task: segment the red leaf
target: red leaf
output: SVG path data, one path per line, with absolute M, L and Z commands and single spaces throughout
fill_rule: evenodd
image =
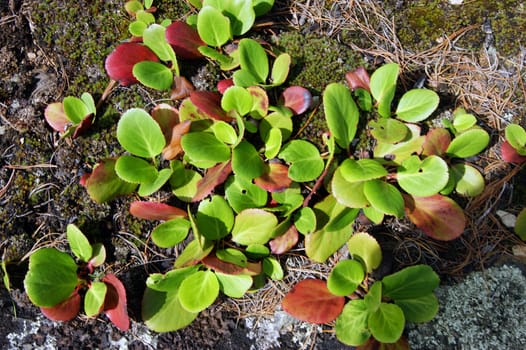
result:
M 62 102 L 56 102 L 48 105 L 44 111 L 44 115 L 47 123 L 55 130 L 61 133 L 65 132 L 68 126 L 71 122 L 65 113 Z
M 262 175 L 254 180 L 254 183 L 261 188 L 269 192 L 279 192 L 283 191 L 288 188 L 291 184 L 292 180 L 288 176 L 288 166 L 278 163 L 270 163 L 267 168 L 267 172 Z
M 190 131 L 191 123 L 190 119 L 183 122 L 175 126 L 172 131 L 171 137 L 168 141 L 168 145 L 164 148 L 162 152 L 163 156 L 166 160 L 171 160 L 177 157 L 182 151 L 181 140 L 182 136 Z
M 80 310 L 81 303 L 81 299 L 76 288 L 70 297 L 64 301 L 53 307 L 42 307 L 40 308 L 43 314 L 48 318 L 55 321 L 68 321 L 76 317 Z
M 504 141 L 501 146 L 501 154 L 504 161 L 511 163 L 516 163 L 520 164 L 521 163 L 526 162 L 526 156 L 521 156 L 521 155 L 517 153 L 516 149 L 511 146 L 508 141 Z
M 427 156 L 434 155 L 441 156 L 445 154 L 448 147 L 451 141 L 451 136 L 448 130 L 441 128 L 437 128 L 431 130 L 426 134 L 425 139 L 423 146 L 423 154 Z
M 303 113 L 309 108 L 312 103 L 312 96 L 308 89 L 298 86 L 291 86 L 284 90 L 282 94 L 283 105 L 289 108 L 293 111 L 296 116 Z
M 219 93 L 208 91 L 193 91 L 190 95 L 190 99 L 193 104 L 202 112 L 206 114 L 209 118 L 218 120 L 229 121 L 233 120 L 227 114 L 221 107 L 221 96 Z
M 187 217 L 187 212 L 179 208 L 162 203 L 155 202 L 141 201 L 135 201 L 130 204 L 130 212 L 133 216 L 144 219 L 151 220 L 168 220 L 183 217 Z
M 92 126 L 92 123 L 94 115 L 92 113 L 85 117 L 84 117 L 76 127 L 72 135 L 72 139 L 77 137 Z
M 222 94 L 230 87 L 234 85 L 234 82 L 232 78 L 228 78 L 230 79 L 223 79 L 218 81 L 217 86 L 218 91 Z
M 299 239 L 298 231 L 293 224 L 284 234 L 275 238 L 269 242 L 270 247 L 273 254 L 282 254 L 287 252 L 296 245 Z
M 174 76 L 174 82 L 173 87 L 170 94 L 170 99 L 173 100 L 180 100 L 190 96 L 190 93 L 195 90 L 195 88 L 192 83 L 188 81 L 185 77 L 181 76 Z
M 107 291 L 104 303 L 104 309 L 105 313 L 113 324 L 122 331 L 126 331 L 129 329 L 130 323 L 129 317 L 127 311 L 126 291 L 121 281 L 113 274 L 106 274 L 102 280 L 107 285 Z
M 175 21 L 166 28 L 166 39 L 175 51 L 176 55 L 186 59 L 195 59 L 203 57 L 201 53 L 198 51 L 198 47 L 206 45 L 201 39 L 197 31 L 186 23 L 181 21 Z
M 460 236 L 464 231 L 466 223 L 466 218 L 462 209 L 455 201 L 448 197 L 437 194 L 429 197 L 413 197 L 409 195 L 404 195 L 405 206 L 406 214 L 413 223 L 427 235 L 435 239 L 445 241 L 452 240 Z
M 138 43 L 122 43 L 114 49 L 106 59 L 105 64 L 105 68 L 107 73 L 112 80 L 120 81 L 119 82 L 121 86 L 128 86 L 139 82 L 133 75 L 132 70 L 134 65 L 139 62 L 146 61 L 159 61 L 158 57 L 147 47 Z
M 368 72 L 363 67 L 359 67 L 353 71 L 346 73 L 345 77 L 348 84 L 352 91 L 358 88 L 362 88 L 370 92 L 370 78 Z
M 170 140 L 172 135 L 172 131 L 175 125 L 179 124 L 179 115 L 177 109 L 170 105 L 163 103 L 161 103 L 154 108 L 151 113 L 152 117 L 159 125 L 165 137 L 167 144 Z
M 261 264 L 260 262 L 256 263 L 248 263 L 246 267 L 244 267 L 220 260 L 215 254 L 210 254 L 200 261 L 205 265 L 205 266 L 216 271 L 221 273 L 235 275 L 244 274 L 248 275 L 253 276 L 259 275 L 262 271 Z
M 336 319 L 343 309 L 345 301 L 345 297 L 331 294 L 326 285 L 326 281 L 315 279 L 307 279 L 297 283 L 282 301 L 282 306 L 285 311 L 297 319 L 308 322 L 318 324 L 322 324 L 330 322 Z
M 197 192 L 192 199 L 192 202 L 196 202 L 201 200 L 208 196 L 214 189 L 217 186 L 223 183 L 228 177 L 232 171 L 230 160 L 226 162 L 221 163 L 211 168 L 207 169 L 206 173 L 202 179 L 198 182 L 197 187 Z

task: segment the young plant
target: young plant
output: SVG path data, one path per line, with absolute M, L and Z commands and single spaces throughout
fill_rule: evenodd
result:
M 501 154 L 503 159 L 507 162 L 520 164 L 526 162 L 526 132 L 523 127 L 517 124 L 511 124 L 506 127 L 505 132 L 505 140 L 501 146 Z
M 46 121 L 52 128 L 60 133 L 62 137 L 66 137 L 70 135 L 74 138 L 78 136 L 83 131 L 91 126 L 96 114 L 96 107 L 92 96 L 88 93 L 83 93 L 80 98 L 69 96 L 64 98 L 63 102 L 57 102 L 49 104 L 46 108 L 44 114 Z
M 81 295 L 84 295 L 84 311 L 88 317 L 94 317 L 103 311 L 113 324 L 123 331 L 129 330 L 129 320 L 127 312 L 125 288 L 119 279 L 114 274 L 103 274 L 94 270 L 104 263 L 106 256 L 105 247 L 101 244 L 91 244 L 81 231 L 75 225 L 71 224 L 67 228 L 67 239 L 71 249 L 77 259 L 78 263 L 68 254 L 53 248 L 40 248 L 29 257 L 29 270 L 24 280 L 24 286 L 27 294 L 32 303 L 39 307 L 45 316 L 55 321 L 67 321 L 73 319 L 80 312 L 82 301 Z

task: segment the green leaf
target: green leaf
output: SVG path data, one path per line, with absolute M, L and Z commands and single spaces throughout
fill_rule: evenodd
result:
M 245 209 L 236 216 L 232 232 L 232 240 L 237 243 L 242 245 L 261 244 L 265 244 L 272 238 L 272 234 L 278 222 L 274 214 L 265 211 L 261 209 Z
M 519 125 L 515 124 L 511 124 L 506 127 L 505 132 L 505 137 L 508 142 L 513 148 L 517 150 L 520 155 L 526 155 L 526 130 Z
M 166 38 L 166 28 L 158 24 L 151 24 L 143 33 L 143 40 L 144 44 L 152 50 L 161 60 L 166 62 L 170 61 L 174 66 L 177 65 L 176 55 L 172 47 L 168 42 Z
M 454 179 L 456 186 L 455 188 L 458 193 L 465 196 L 473 197 L 478 195 L 482 193 L 484 189 L 485 185 L 484 179 L 478 170 L 471 166 L 463 163 L 459 163 L 454 165 L 450 169 L 450 174 Z
M 91 94 L 86 92 L 84 92 L 80 97 L 86 106 L 89 112 L 90 113 L 94 115 L 96 114 L 96 106 L 93 98 Z
M 373 159 L 363 159 L 355 160 L 351 159 L 347 159 L 342 162 L 340 166 L 341 170 L 341 174 L 347 181 L 352 182 L 357 182 L 364 181 L 381 178 L 389 174 L 382 164 L 377 161 Z
M 228 202 L 234 211 L 238 213 L 245 209 L 262 207 L 266 205 L 268 197 L 268 193 L 260 187 L 245 179 L 233 176 L 227 180 L 225 187 L 225 192 Z
M 148 196 L 159 190 L 162 186 L 168 182 L 172 175 L 172 170 L 168 168 L 160 170 L 156 177 L 150 181 L 141 183 L 139 187 L 138 192 L 139 196 L 144 196 L 142 197 Z
M 364 300 L 368 309 L 369 313 L 373 313 L 377 311 L 381 304 L 382 296 L 382 285 L 380 281 L 377 281 L 372 284 L 364 298 Z
M 270 11 L 274 3 L 274 0 L 252 0 L 253 7 L 255 12 L 256 16 L 257 17 L 261 16 Z
M 266 257 L 270 254 L 270 250 L 267 246 L 259 244 L 253 244 L 255 245 L 251 245 L 247 246 L 245 252 L 247 256 L 251 259 L 257 260 Z
M 96 243 L 92 245 L 92 249 L 93 253 L 91 259 L 90 257 L 89 263 L 91 266 L 96 267 L 100 266 L 105 262 L 106 258 L 106 250 L 103 244 L 99 243 Z
M 264 83 L 268 77 L 269 71 L 269 64 L 267 55 L 263 47 L 256 41 L 252 39 L 244 38 L 239 41 L 240 65 L 241 69 L 247 71 L 256 78 L 258 83 Z
M 395 343 L 402 335 L 405 324 L 404 314 L 400 307 L 394 304 L 382 303 L 377 311 L 369 315 L 368 325 L 372 335 L 377 340 L 383 343 Z
M 337 339 L 343 343 L 352 346 L 358 346 L 364 344 L 369 339 L 371 334 L 369 330 L 368 323 L 369 314 L 365 302 L 359 299 L 357 300 L 352 300 L 346 304 L 340 316 L 336 319 L 335 330 Z
M 249 71 L 245 69 L 239 69 L 234 72 L 232 78 L 234 82 L 235 86 L 246 87 L 254 86 L 261 83 L 257 77 L 252 73 Z
M 283 279 L 284 275 L 283 269 L 282 268 L 279 262 L 276 258 L 272 257 L 266 257 L 263 259 L 262 268 L 263 266 L 263 271 L 270 279 L 275 280 L 279 280 Z
M 229 124 L 223 121 L 217 121 L 212 125 L 212 129 L 216 138 L 222 142 L 230 145 L 234 145 L 238 140 L 238 136 L 234 128 Z
M 203 6 L 212 6 L 222 11 L 223 14 L 230 18 L 232 31 L 233 35 L 237 36 L 245 34 L 252 26 L 255 20 L 255 13 L 251 1 L 227 0 L 203 0 Z
M 264 164 L 258 152 L 252 144 L 247 141 L 242 141 L 233 149 L 232 156 L 232 169 L 234 173 L 237 177 L 241 177 L 247 180 L 251 180 L 262 175 L 264 171 Z
M 383 118 L 377 121 L 371 121 L 367 124 L 371 130 L 371 135 L 375 138 L 380 142 L 387 143 L 396 143 L 402 141 L 407 138 L 410 132 L 407 126 L 403 123 L 395 119 L 389 118 Z
M 291 62 L 291 58 L 289 54 L 283 53 L 278 56 L 275 60 L 272 67 L 271 76 L 271 81 L 273 86 L 278 86 L 283 84 L 286 80 L 288 75 Z
M 115 165 L 115 170 L 118 176 L 125 181 L 132 183 L 144 183 L 153 181 L 158 177 L 158 172 L 155 167 L 145 160 L 137 157 L 124 155 L 118 158 Z
M 234 215 L 231 208 L 223 197 L 214 194 L 210 199 L 206 199 L 200 202 L 196 216 L 196 224 L 200 233 L 208 239 L 211 240 L 218 240 L 228 235 L 234 224 Z
M 99 314 L 104 304 L 105 296 L 106 298 L 107 287 L 104 282 L 93 282 L 86 293 L 84 301 L 84 309 L 87 317 L 91 317 L 95 316 Z
M 343 260 L 338 262 L 329 275 L 327 282 L 327 286 L 331 293 L 342 296 L 347 296 L 352 294 L 363 281 L 365 277 L 364 268 L 363 270 L 362 264 L 355 260 Z
M 234 110 L 241 116 L 244 116 L 250 112 L 252 108 L 253 104 L 253 97 L 248 90 L 240 86 L 232 86 L 227 89 L 222 97 L 221 102 L 221 108 L 227 112 Z
M 177 258 L 174 264 L 174 268 L 178 268 L 193 265 L 199 262 L 204 258 L 210 254 L 214 247 L 213 245 L 208 243 L 204 244 L 200 243 L 196 238 L 186 246 Z
M 524 241 L 526 241 L 526 209 L 523 209 L 519 214 L 517 217 L 516 223 L 514 229 L 515 233 Z
M 340 147 L 347 150 L 351 142 L 354 138 L 356 133 L 359 117 L 359 111 L 347 87 L 340 83 L 331 83 L 326 88 L 323 94 L 324 111 L 328 126 L 331 133 Z
M 288 177 L 294 181 L 301 182 L 311 181 L 320 176 L 324 168 L 324 162 L 317 148 L 312 143 L 301 140 L 293 140 L 284 146 L 278 156 L 280 158 L 290 163 Z
M 8 292 L 11 292 L 11 288 L 10 279 L 9 275 L 7 271 L 6 262 L 5 260 L 2 260 L 0 264 L 3 274 L 3 283 L 5 287 Z
M 199 12 L 197 19 L 197 31 L 202 40 L 208 45 L 216 47 L 220 47 L 232 38 L 230 19 L 227 16 L 223 15 L 221 11 L 211 6 L 204 6 Z
M 183 241 L 187 237 L 190 227 L 190 223 L 187 219 L 180 218 L 169 220 L 157 226 L 151 233 L 151 237 L 153 242 L 158 246 L 162 248 L 169 248 L 173 247 Z
M 460 134 L 452 140 L 447 149 L 446 154 L 451 157 L 458 158 L 466 158 L 474 156 L 478 154 L 484 150 L 487 146 L 490 138 L 489 135 L 484 129 L 475 128 L 466 131 Z
M 395 63 L 390 63 L 384 65 L 376 70 L 371 76 L 370 81 L 370 89 L 372 95 L 377 102 L 377 106 L 378 112 L 382 117 L 387 118 L 391 116 L 391 103 L 394 97 L 399 71 L 399 66 Z
M 24 288 L 32 303 L 40 307 L 52 307 L 67 299 L 72 293 L 78 284 L 77 271 L 77 265 L 73 259 L 67 254 L 59 251 L 53 248 L 41 248 L 31 255 L 29 259 L 29 269 L 24 280 Z
M 261 137 L 264 141 L 268 139 L 270 130 L 274 129 L 280 129 L 282 136 L 282 141 L 287 140 L 290 136 L 293 128 L 293 124 L 292 120 L 289 116 L 279 112 L 275 112 L 268 115 L 262 119 L 259 128 L 259 133 Z
M 401 98 L 395 112 L 398 118 L 407 122 L 416 123 L 426 119 L 435 111 L 439 104 L 440 100 L 438 94 L 431 90 L 425 89 L 413 89 L 406 92 Z
M 183 149 L 188 157 L 193 161 L 207 161 L 215 163 L 223 162 L 229 160 L 231 155 L 230 148 L 218 139 L 213 134 L 206 132 L 192 132 L 182 136 L 181 143 Z
M 364 183 L 364 195 L 373 207 L 378 211 L 401 218 L 405 215 L 403 198 L 399 190 L 394 186 L 382 180 L 371 180 Z
M 370 273 L 375 269 L 380 266 L 382 259 L 382 253 L 381 248 L 379 244 L 375 238 L 367 233 L 363 232 L 361 233 L 356 233 L 352 235 L 347 244 L 350 255 L 354 258 L 362 261 L 365 267 L 365 272 Z
M 93 254 L 92 247 L 85 235 L 81 232 L 79 228 L 73 224 L 69 224 L 67 227 L 67 239 L 69 243 L 70 247 L 72 251 L 78 259 L 84 262 L 88 262 L 91 258 Z
M 182 306 L 189 312 L 199 312 L 212 305 L 218 296 L 219 292 L 219 283 L 215 274 L 211 271 L 198 271 L 185 279 L 180 286 L 178 295 Z
M 125 112 L 120 119 L 117 128 L 117 137 L 120 144 L 129 152 L 139 157 L 152 158 L 161 153 L 165 145 L 165 139 L 160 127 L 154 119 L 144 110 L 136 108 L 132 108 Z
M 233 275 L 216 272 L 214 272 L 219 282 L 221 291 L 226 295 L 233 298 L 242 298 L 252 285 L 253 281 L 251 276 L 247 275 Z
M 471 128 L 476 125 L 476 121 L 477 121 L 476 117 L 471 114 L 467 113 L 463 108 L 457 108 L 453 113 L 454 118 L 453 122 L 453 126 L 456 132 L 463 132 Z
M 126 195 L 132 193 L 138 185 L 129 183 L 121 179 L 115 172 L 116 159 L 103 159 L 95 166 L 92 173 L 88 178 L 85 183 L 88 193 L 93 200 L 98 203 L 103 203 L 121 195 Z
M 302 207 L 294 216 L 294 224 L 298 231 L 304 234 L 308 234 L 312 232 L 316 229 L 316 217 L 315 213 L 312 208 L 308 207 Z
M 421 131 L 420 127 L 414 124 L 409 124 L 407 126 L 410 131 L 410 135 L 405 140 L 395 144 L 380 142 L 378 142 L 374 149 L 374 158 L 381 158 L 390 159 L 394 163 L 399 165 L 405 160 L 413 155 L 421 153 L 427 136 L 420 135 Z
M 382 279 L 382 281 L 384 288 L 384 296 L 388 297 L 395 300 L 402 299 L 408 299 L 417 298 L 432 293 L 435 288 L 438 287 L 440 281 L 438 276 L 429 265 L 414 265 L 403 269 Z
M 247 267 L 248 261 L 246 256 L 240 250 L 233 248 L 228 248 L 224 249 L 221 249 L 216 251 L 216 257 L 221 260 L 225 262 L 231 263 L 235 265 L 243 267 Z
M 397 168 L 397 180 L 400 187 L 410 194 L 421 197 L 427 197 L 436 194 L 447 185 L 449 177 L 448 167 L 446 162 L 441 157 L 435 156 L 426 157 L 422 162 L 417 156 L 412 156 L 404 161 L 401 166 Z
M 147 28 L 147 24 L 144 22 L 137 20 L 132 22 L 131 22 L 128 27 L 129 32 L 134 36 L 139 37 L 141 37 L 143 33 L 146 29 Z
M 365 182 L 350 182 L 345 179 L 342 174 L 342 167 L 338 167 L 334 173 L 331 183 L 331 191 L 333 195 L 337 200 L 341 204 L 351 208 L 362 208 L 368 206 L 369 202 L 365 196 L 364 191 L 364 186 Z
M 85 117 L 91 113 L 90 109 L 88 107 L 84 102 L 84 101 L 76 97 L 69 96 L 63 99 L 63 105 L 64 111 L 67 116 L 75 125 L 80 123 Z
M 171 161 L 171 167 L 173 171 L 172 175 L 170 179 L 170 186 L 172 187 L 172 191 L 177 198 L 185 202 L 191 202 L 193 198 L 197 192 L 197 186 L 198 182 L 202 179 L 202 176 L 197 172 L 193 170 L 184 168 L 184 166 L 181 161 Z
M 431 293 L 416 298 L 406 299 L 397 299 L 394 303 L 401 308 L 404 314 L 405 318 L 408 322 L 420 323 L 427 322 L 433 319 L 438 312 L 439 308 L 439 304 L 437 299 L 435 295 Z
M 168 67 L 161 63 L 152 61 L 142 61 L 137 63 L 133 67 L 132 72 L 134 77 L 138 80 L 144 85 L 151 88 L 162 91 L 168 91 L 172 87 L 173 81 L 173 73 Z
M 269 159 L 275 158 L 281 150 L 282 140 L 282 134 L 280 129 L 274 127 L 269 130 L 266 139 L 263 140 L 265 144 L 265 151 L 264 153 L 266 158 Z

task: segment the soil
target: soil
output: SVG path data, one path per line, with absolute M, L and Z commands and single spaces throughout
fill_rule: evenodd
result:
M 0 250 L 11 280 L 11 290 L 0 289 L 0 347 L 8 349 L 94 348 L 115 349 L 261 349 L 282 348 L 347 349 L 328 330 L 328 326 L 312 327 L 287 321 L 272 337 L 253 324 L 278 317 L 262 307 L 254 311 L 257 317 L 247 322 L 241 317 L 250 314 L 245 307 L 236 312 L 237 304 L 225 298 L 204 312 L 188 327 L 180 331 L 160 334 L 149 331 L 142 323 L 139 307 L 147 274 L 168 268 L 171 251 L 159 249 L 147 241 L 152 224 L 126 216 L 131 198 L 120 198 L 108 204 L 97 205 L 90 198 L 78 181 L 100 158 L 119 154 L 120 150 L 113 136 L 119 113 L 134 105 L 147 106 L 160 96 L 135 86 L 114 91 L 99 122 L 84 136 L 74 139 L 62 139 L 45 123 L 43 112 L 47 104 L 62 100 L 63 96 L 89 91 L 99 98 L 108 81 L 103 66 L 105 57 L 119 41 L 125 39 L 128 20 L 122 8 L 124 1 L 113 0 L 94 5 L 89 1 L 0 0 L 0 105 Z M 464 51 L 449 47 L 445 55 L 458 58 L 441 77 L 429 73 L 428 85 L 437 89 L 446 102 L 441 108 L 445 113 L 458 105 L 467 106 L 480 117 L 484 126 L 492 131 L 492 146 L 485 155 L 474 161 L 485 173 L 489 189 L 482 199 L 463 202 L 471 222 L 463 237 L 450 243 L 430 242 L 407 223 L 394 221 L 370 230 L 387 246 L 384 270 L 389 271 L 417 262 L 429 263 L 449 282 L 471 270 L 483 268 L 511 255 L 513 245 L 522 244 L 493 214 L 497 208 L 514 213 L 526 205 L 526 192 L 512 192 L 514 180 L 508 173 L 518 173 L 516 179 L 523 179 L 526 174 L 501 161 L 496 152 L 504 124 L 511 121 L 520 122 L 525 120 L 524 70 L 524 47 L 520 58 L 515 49 L 508 54 L 494 54 L 502 59 L 497 67 L 477 70 L 471 59 L 483 50 L 486 44 L 483 39 L 466 57 Z M 43 246 L 66 247 L 64 232 L 68 223 L 77 223 L 92 241 L 102 242 L 109 251 L 110 268 L 125 283 L 132 322 L 131 332 L 121 333 L 103 317 L 92 319 L 81 317 L 66 323 L 49 322 L 29 301 L 22 286 L 29 252 Z M 373 50 L 364 38 L 372 38 L 367 28 L 341 29 L 340 18 L 353 21 L 339 13 L 346 8 L 331 7 L 323 1 L 276 1 L 275 11 L 262 22 L 274 20 L 274 25 L 257 33 L 284 46 L 286 42 L 298 49 L 292 55 L 299 65 L 292 74 L 299 82 L 309 81 L 311 91 L 322 91 L 325 81 L 315 81 L 311 75 L 318 70 L 320 58 L 301 51 L 302 44 L 296 36 L 314 37 L 333 51 L 345 48 L 345 53 L 323 56 L 328 62 L 347 62 L 331 70 L 330 79 L 334 78 L 336 69 L 349 70 L 359 63 L 374 66 L 386 60 L 401 59 L 408 69 L 404 79 L 408 85 L 439 60 L 423 48 L 410 54 L 395 47 Z M 189 79 L 200 88 L 212 87 L 218 75 L 211 65 L 189 66 Z M 189 10 L 183 1 L 156 1 L 162 15 L 171 18 L 185 17 Z M 314 139 L 320 135 L 320 123 L 313 120 L 305 135 Z M 411 6 L 399 1 L 388 1 L 386 7 Z M 461 62 L 470 68 L 463 70 L 460 65 L 453 75 L 450 68 Z M 375 39 L 380 48 L 387 43 L 384 36 Z M 350 1 L 366 8 L 371 1 Z M 509 79 L 498 81 L 494 78 L 501 73 Z M 375 31 L 380 31 L 382 23 L 379 15 Z M 283 285 L 282 294 L 291 287 Z M 265 338 L 277 340 L 265 344 Z M 483 96 L 481 90 L 492 90 Z

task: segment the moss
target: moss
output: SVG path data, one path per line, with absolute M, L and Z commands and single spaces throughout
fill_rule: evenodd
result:
M 359 55 L 349 48 L 326 36 L 318 36 L 314 34 L 309 34 L 305 35 L 297 32 L 287 32 L 281 34 L 275 43 L 279 49 L 290 54 L 293 61 L 293 66 L 289 75 L 288 82 L 289 85 L 299 85 L 308 88 L 314 96 L 321 98 L 324 88 L 330 83 L 337 81 L 344 81 L 345 73 L 359 66 L 363 66 L 364 62 Z M 298 137 L 309 140 L 321 147 L 322 145 L 321 135 L 328 129 L 325 120 L 322 109 L 319 109 L 315 114 L 309 124 Z M 299 119 L 298 123 L 301 124 L 303 121 Z
M 475 25 L 474 29 L 466 33 L 455 45 L 475 51 L 483 47 L 486 36 L 481 26 L 486 22 L 490 22 L 497 50 L 503 56 L 514 56 L 520 52 L 520 46 L 516 43 L 522 43 L 526 41 L 526 32 L 517 28 L 526 28 L 526 18 L 524 14 L 526 8 L 523 1 L 513 0 L 504 0 L 500 1 L 484 0 L 466 1 L 461 5 L 450 5 L 447 1 L 435 0 L 419 0 L 409 2 L 403 7 L 396 8 L 396 1 L 386 2 L 385 7 L 394 17 L 400 39 L 404 47 L 417 51 L 424 50 L 436 45 L 438 39 L 451 34 L 470 25 Z

